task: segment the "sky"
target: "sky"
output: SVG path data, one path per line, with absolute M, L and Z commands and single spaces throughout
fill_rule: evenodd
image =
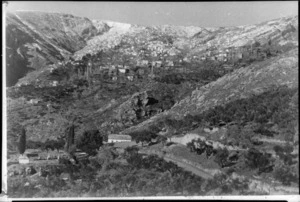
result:
M 93 1 L 18 1 L 8 1 L 7 10 L 11 12 L 18 10 L 31 10 L 49 12 L 55 12 L 72 14 L 76 16 L 87 17 L 90 19 L 95 19 L 108 20 L 133 24 L 148 25 L 162 25 L 166 24 L 173 25 L 211 27 L 221 27 L 245 25 L 258 23 L 269 20 L 287 16 L 298 15 L 298 1 L 277 1 L 229 2 L 153 2 L 108 2 L 103 1 L 99 2 Z

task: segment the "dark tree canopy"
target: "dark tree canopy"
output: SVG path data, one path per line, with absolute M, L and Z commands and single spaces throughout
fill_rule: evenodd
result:
M 76 141 L 76 147 L 89 154 L 89 155 L 93 155 L 97 154 L 97 149 L 98 151 L 99 147 L 103 145 L 103 137 L 98 130 L 88 130 L 90 131 L 85 131 Z

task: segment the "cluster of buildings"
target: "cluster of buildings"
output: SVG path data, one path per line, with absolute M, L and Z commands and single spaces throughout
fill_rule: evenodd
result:
M 143 77 L 146 75 L 154 75 L 154 69 L 161 68 L 168 70 L 171 67 L 180 67 L 182 62 L 201 61 L 205 61 L 209 60 L 226 62 L 237 61 L 244 58 L 265 56 L 267 54 L 259 47 L 251 45 L 238 47 L 230 47 L 221 49 L 209 48 L 205 50 L 202 54 L 192 56 L 191 58 L 179 58 L 177 49 L 173 47 L 169 47 L 161 41 L 155 41 L 155 43 L 150 41 L 145 44 L 145 47 L 137 50 L 135 46 L 130 43 L 125 48 L 128 54 L 124 54 L 128 57 L 126 61 L 120 58 L 115 61 L 109 52 L 107 61 L 102 61 L 101 56 L 92 56 L 87 63 L 87 61 L 77 60 L 78 61 L 71 60 L 54 65 L 50 69 L 51 72 L 55 70 L 58 66 L 66 66 L 70 65 L 78 70 L 78 75 L 102 75 L 106 74 L 113 82 L 121 79 L 126 79 L 133 82 L 136 78 Z M 56 82 L 51 85 L 56 86 Z M 127 60 L 131 60 L 129 64 Z
M 251 45 L 247 46 L 233 47 L 230 47 L 222 49 L 207 49 L 204 54 L 200 56 L 200 60 L 203 61 L 207 60 L 222 61 L 226 62 L 227 61 L 236 61 L 244 58 L 251 57 L 258 57 L 263 56 L 261 57 L 266 57 L 266 53 L 259 47 L 254 47 Z

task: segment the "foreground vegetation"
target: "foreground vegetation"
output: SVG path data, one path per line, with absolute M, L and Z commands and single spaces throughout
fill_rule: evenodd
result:
M 105 146 L 95 157 L 90 157 L 77 165 L 72 164 L 68 159 L 60 159 L 60 164 L 56 166 L 46 166 L 48 170 L 37 177 L 23 175 L 11 177 L 8 184 L 9 196 L 14 197 L 82 197 L 86 196 L 91 197 L 95 196 L 100 197 L 115 196 L 146 196 L 169 195 L 203 195 L 218 188 L 222 190 L 219 194 L 229 194 L 235 191 L 246 193 L 247 187 L 247 180 L 242 181 L 236 180 L 233 182 L 226 180 L 229 176 L 223 175 L 219 175 L 211 180 L 205 180 L 191 173 L 184 170 L 171 162 L 167 162 L 161 158 L 155 155 L 144 156 L 138 153 L 138 149 L 134 147 L 130 147 L 125 150 L 124 154 L 118 154 L 113 148 Z M 61 178 L 61 173 L 68 173 L 69 178 L 65 180 Z M 125 161 L 120 160 L 124 157 Z

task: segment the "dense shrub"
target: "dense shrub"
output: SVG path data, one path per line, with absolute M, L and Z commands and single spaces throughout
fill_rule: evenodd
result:
M 217 150 L 214 161 L 222 168 L 227 167 L 229 164 L 228 158 L 229 154 L 229 152 L 226 148 L 222 149 L 221 148 Z
M 270 154 L 264 153 L 261 152 L 254 148 L 250 148 L 247 152 L 245 157 L 246 159 L 246 164 L 249 168 L 254 169 L 258 169 L 258 174 L 262 173 L 263 172 L 269 172 L 273 171 L 274 164 L 274 160 L 272 158 Z
M 284 165 L 283 164 L 276 166 L 276 167 L 274 171 L 274 177 L 275 179 L 280 181 L 283 185 L 291 185 L 292 182 L 297 183 L 299 179 L 298 178 L 289 165 Z

